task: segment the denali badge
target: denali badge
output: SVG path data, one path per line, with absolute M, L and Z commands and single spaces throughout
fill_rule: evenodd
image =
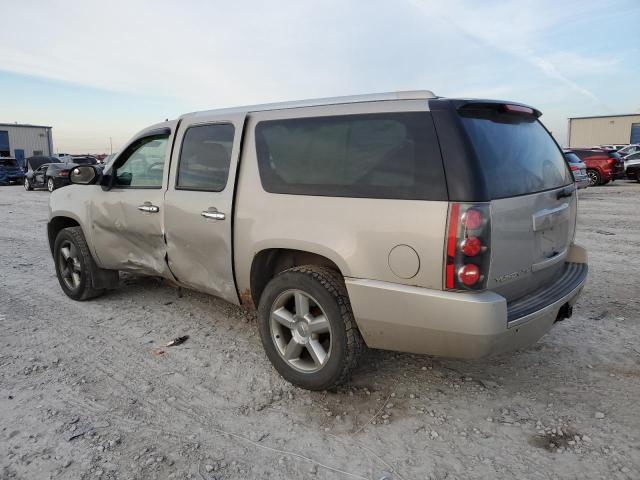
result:
M 525 268 L 518 271 L 503 275 L 494 279 L 495 282 L 499 283 L 503 283 L 509 281 L 514 280 L 525 274 L 529 273 L 530 269 L 529 268 Z

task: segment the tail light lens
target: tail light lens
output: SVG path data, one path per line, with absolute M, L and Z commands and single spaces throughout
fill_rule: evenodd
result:
M 575 165 L 571 165 L 570 168 L 572 171 L 576 171 L 580 169 Z
M 57 175 L 57 176 L 62 177 L 68 177 L 69 173 L 68 171 L 60 171 Z
M 480 290 L 485 288 L 490 264 L 490 253 L 489 249 L 491 228 L 490 207 L 488 203 L 477 204 L 459 203 L 450 203 L 447 227 L 447 236 L 445 268 L 445 288 L 449 290 Z

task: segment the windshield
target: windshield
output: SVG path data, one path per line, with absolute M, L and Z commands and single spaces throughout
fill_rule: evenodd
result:
M 15 159 L 9 158 L 0 158 L 0 166 L 11 167 L 17 167 L 17 163 Z
M 464 109 L 460 111 L 462 122 L 484 172 L 491 197 L 495 199 L 534 193 L 564 186 L 573 182 L 561 151 L 548 132 L 534 116 L 503 112 L 493 107 Z

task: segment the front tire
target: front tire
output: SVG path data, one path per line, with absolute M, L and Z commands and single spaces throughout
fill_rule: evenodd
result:
M 54 178 L 49 177 L 47 181 L 47 188 L 49 192 L 53 192 L 56 189 L 54 180 L 52 179 Z
M 26 191 L 30 191 L 34 189 L 33 188 L 28 178 L 25 177 L 24 180 L 24 187 Z
M 589 186 L 596 186 L 601 184 L 601 177 L 599 173 L 595 170 L 587 170 L 587 174 L 589 178 Z
M 296 386 L 310 390 L 324 390 L 334 388 L 348 380 L 364 348 L 364 343 L 356 324 L 342 276 L 332 269 L 313 265 L 292 268 L 277 275 L 268 283 L 261 297 L 258 310 L 258 318 L 261 340 L 268 358 L 281 376 Z
M 92 278 L 96 272 L 97 268 L 90 252 L 83 233 L 81 227 L 69 227 L 61 230 L 55 240 L 53 252 L 56 272 L 60 285 L 65 294 L 74 300 L 81 301 L 96 297 L 104 293 L 104 289 L 95 289 L 92 285 Z

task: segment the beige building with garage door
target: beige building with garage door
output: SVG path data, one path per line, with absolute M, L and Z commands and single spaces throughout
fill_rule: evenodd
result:
M 628 114 L 604 116 L 576 117 L 568 119 L 568 146 L 573 148 L 582 147 L 590 147 L 599 145 L 616 144 L 640 143 L 640 113 L 635 114 Z

